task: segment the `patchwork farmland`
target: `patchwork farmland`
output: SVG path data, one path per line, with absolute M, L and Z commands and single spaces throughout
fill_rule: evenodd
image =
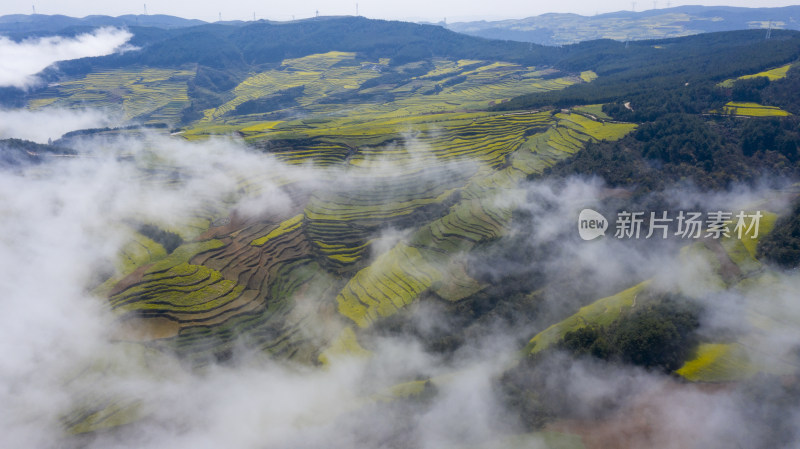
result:
M 110 129 L 85 129 L 53 142 L 53 147 L 99 145 L 98 154 L 71 153 L 69 161 L 111 161 L 124 164 L 135 187 L 147 192 L 193 192 L 187 203 L 166 212 L 146 203 L 143 213 L 113 221 L 119 251 L 103 255 L 103 269 L 87 288 L 113 323 L 109 344 L 129 351 L 149 371 L 167 359 L 194 376 L 265 361 L 300 375 L 341 375 L 348 382 L 369 384 L 354 401 L 344 401 L 325 425 L 343 415 L 371 413 L 376 408 L 426 407 L 459 386 L 462 357 L 496 358 L 484 382 L 504 411 L 522 423 L 511 443 L 582 447 L 581 438 L 540 432 L 549 421 L 568 418 L 574 400 L 542 386 L 542 373 L 565 362 L 685 383 L 722 384 L 795 374 L 796 359 L 774 349 L 771 333 L 788 333 L 799 320 L 780 299 L 792 296 L 781 273 L 765 264 L 760 237 L 704 239 L 651 249 L 636 241 L 625 249 L 609 237 L 593 242 L 578 242 L 573 215 L 597 202 L 605 213 L 673 207 L 703 195 L 676 195 L 667 188 L 697 181 L 697 189 L 719 189 L 715 201 L 726 202 L 725 189 L 771 171 L 790 180 L 797 168 L 796 106 L 773 92 L 797 78 L 792 44 L 749 35 L 713 37 L 748 61 L 744 70 L 726 60 L 707 65 L 710 74 L 695 74 L 697 57 L 679 40 L 649 43 L 594 42 L 565 49 L 459 39 L 453 46 L 419 45 L 418 35 L 392 52 L 357 38 L 319 45 L 285 32 L 299 26 L 308 37 L 338 18 L 277 25 L 264 21 L 240 27 L 209 27 L 210 45 L 192 61 L 193 40 L 184 36 L 179 50 L 142 52 L 153 65 L 123 64 L 125 54 L 66 68 L 53 83 L 24 97 L 30 111 L 100 108 L 117 121 Z M 67 432 L 88 440 L 110 428 L 133 429 L 161 412 L 123 393 L 99 394 L 58 416 Z M 383 363 L 383 344 L 406 341 L 423 358 L 437 358 L 437 367 L 365 379 L 340 370 Z M 798 192 L 771 186 L 748 196 L 747 212 L 761 211 L 763 235 L 778 227 L 791 238 L 793 228 L 778 218 Z M 721 325 L 707 333 L 695 332 L 707 318 L 695 300 L 731 296 L 744 319 L 735 330 Z M 763 83 L 750 100 L 733 96 L 747 83 Z M 351 27 L 401 25 L 353 18 Z M 317 416 L 302 416 L 301 428 L 316 427 Z M 134 141 L 136 148 L 115 154 L 115 145 Z M 97 365 L 99 379 L 118 368 Z M 504 447 L 489 438 L 473 446 Z M 674 279 L 685 272 L 699 287 Z M 782 45 L 774 54 L 759 50 L 775 43 Z M 746 134 L 763 123 L 767 132 Z M 757 202 L 774 193 L 779 200 Z M 256 30 L 270 39 L 252 39 Z M 676 260 L 660 259 L 661 249 Z

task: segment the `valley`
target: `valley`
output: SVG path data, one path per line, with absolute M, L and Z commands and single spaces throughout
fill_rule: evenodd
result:
M 627 43 L 602 40 L 550 48 L 470 37 L 433 26 L 350 17 L 328 17 L 286 23 L 200 24 L 185 28 L 130 27 L 137 50 L 59 63 L 41 74 L 42 84 L 25 92 L 2 91 L 2 101 L 33 113 L 99 110 L 114 120 L 110 126 L 75 130 L 43 144 L 10 139 L 0 141 L 0 182 L 7 186 L 5 211 L 29 226 L 3 225 L 10 255 L 42 266 L 36 273 L 8 259 L 8 271 L 36 291 L 33 276 L 51 276 L 61 290 L 79 292 L 58 309 L 87 314 L 84 324 L 94 342 L 70 362 L 21 362 L 34 379 L 51 369 L 68 397 L 52 402 L 53 435 L 71 447 L 160 447 L 200 436 L 219 443 L 230 428 L 241 429 L 241 447 L 365 447 L 539 447 L 552 448 L 670 446 L 664 435 L 681 431 L 702 441 L 745 441 L 757 448 L 797 442 L 791 430 L 794 404 L 774 397 L 798 397 L 797 253 L 774 248 L 796 248 L 798 217 L 800 33 L 776 29 L 768 41 L 756 29 Z M 617 238 L 612 227 L 597 242 L 580 241 L 575 224 L 578 212 L 587 207 L 609 218 L 631 210 L 649 214 L 694 210 L 760 213 L 757 235 L 735 236 L 733 218 L 724 223 L 728 236 L 680 239 L 673 222 L 665 239 Z M 671 419 L 708 397 L 708 411 L 755 427 L 731 430 L 725 418 L 707 425 Z M 24 305 L 32 296 L 14 286 L 8 296 Z M 756 401 L 764 413 L 737 404 Z

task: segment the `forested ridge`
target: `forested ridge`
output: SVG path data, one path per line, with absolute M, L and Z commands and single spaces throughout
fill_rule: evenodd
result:
M 547 175 L 560 177 L 572 175 L 599 176 L 610 186 L 629 189 L 636 198 L 663 205 L 657 198 L 665 188 L 681 185 L 702 189 L 725 190 L 740 185 L 778 187 L 800 177 L 800 67 L 794 63 L 782 78 L 772 80 L 754 74 L 798 61 L 800 50 L 797 32 L 783 32 L 768 40 L 760 30 L 706 34 L 678 39 L 621 43 L 611 52 L 596 41 L 575 46 L 598 46 L 591 68 L 600 76 L 595 82 L 573 85 L 563 90 L 522 96 L 493 107 L 497 110 L 533 108 L 568 108 L 584 104 L 602 103 L 604 112 L 614 120 L 638 123 L 637 130 L 617 142 L 589 142 L 585 150 L 545 171 Z M 776 232 L 762 243 L 761 255 L 789 268 L 800 264 L 800 235 L 794 229 L 800 217 L 796 207 L 791 216 L 779 221 Z M 779 108 L 789 114 L 779 116 L 739 116 L 728 104 L 756 104 Z M 580 68 L 568 60 L 561 60 L 565 67 Z

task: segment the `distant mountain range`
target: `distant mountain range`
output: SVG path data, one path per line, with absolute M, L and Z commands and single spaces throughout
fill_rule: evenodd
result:
M 588 17 L 575 14 L 547 14 L 516 20 L 461 22 L 445 25 L 451 30 L 480 37 L 536 43 L 546 45 L 560 45 L 605 38 L 623 41 L 675 37 L 711 32 L 747 29 L 800 29 L 800 6 L 773 8 L 712 7 L 702 6 L 682 6 L 673 8 L 648 10 L 642 12 L 622 11 Z
M 558 52 L 553 48 L 529 45 L 517 42 L 491 41 L 450 31 L 442 27 L 405 22 L 377 20 L 350 16 L 335 16 L 286 22 L 271 22 L 215 23 L 164 30 L 151 26 L 131 26 L 130 30 L 134 35 L 129 44 L 140 47 L 140 51 L 62 62 L 59 69 L 72 75 L 99 68 L 120 68 L 135 64 L 153 67 L 178 67 L 184 64 L 196 63 L 217 69 L 244 70 L 256 65 L 279 63 L 287 58 L 294 58 L 331 51 L 355 52 L 373 58 L 390 57 L 395 65 L 432 57 L 499 59 L 532 65 L 552 62 Z M 54 28 L 51 32 L 63 35 L 79 28 L 58 31 Z
M 800 30 L 800 5 L 777 8 L 712 7 L 706 6 L 681 6 L 672 8 L 647 10 L 642 12 L 622 11 L 592 16 L 583 16 L 575 14 L 554 13 L 511 20 L 460 22 L 450 24 L 438 23 L 455 32 L 492 39 L 537 43 L 544 45 L 562 45 L 597 39 L 608 38 L 623 41 L 675 37 L 711 32 L 747 29 L 787 29 Z M 125 15 L 117 17 L 98 15 L 77 18 L 60 15 L 16 15 L 0 16 L 0 32 L 13 38 L 34 33 L 48 34 L 58 30 L 61 35 L 73 28 L 78 31 L 85 27 L 111 26 L 126 27 L 151 27 L 165 29 L 175 29 L 208 24 L 208 22 L 165 15 Z M 253 22 L 233 21 L 218 22 L 227 25 L 245 25 Z M 277 24 L 282 22 L 258 21 Z
M 21 33 L 47 33 L 72 27 L 88 27 L 111 26 L 124 27 L 133 26 L 154 27 L 166 29 L 171 29 L 205 24 L 206 22 L 194 19 L 187 19 L 166 15 L 124 15 L 117 17 L 101 15 L 92 15 L 81 18 L 77 18 L 61 15 L 49 15 L 35 14 L 31 15 L 15 14 L 11 15 L 0 16 L 0 33 L 8 34 Z

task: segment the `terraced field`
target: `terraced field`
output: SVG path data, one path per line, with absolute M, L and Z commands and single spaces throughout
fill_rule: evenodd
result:
M 690 381 L 711 382 L 722 382 L 746 379 L 756 374 L 759 370 L 752 365 L 747 354 L 747 349 L 736 343 L 705 343 L 698 346 L 696 358 L 686 362 L 676 373 Z
M 344 188 L 313 194 L 305 209 L 306 233 L 312 240 L 315 252 L 334 267 L 343 268 L 358 261 L 369 248 L 369 240 L 382 227 L 408 228 L 417 223 L 421 216 L 440 213 L 444 205 L 475 171 L 474 166 L 462 165 L 435 170 L 418 169 L 414 172 L 377 174 L 370 170 L 368 175 L 358 173 L 366 170 L 354 169 L 354 176 Z
M 789 312 L 790 308 L 779 302 L 786 292 L 772 291 L 782 284 L 755 259 L 755 249 L 758 239 L 747 237 L 741 239 L 730 237 L 717 242 L 718 248 L 713 250 L 708 243 L 698 243 L 682 248 L 681 257 L 703 257 L 715 271 L 707 274 L 706 284 L 709 289 L 721 291 L 729 287 L 750 298 L 743 310 L 750 330 L 741 333 L 734 339 L 701 341 L 688 360 L 673 373 L 691 382 L 729 382 L 749 379 L 760 373 L 776 375 L 788 375 L 795 372 L 800 360 L 792 351 L 775 347 L 775 342 L 764 337 L 776 331 L 786 331 L 800 322 L 800 316 Z M 566 334 L 586 327 L 605 328 L 620 317 L 633 312 L 644 303 L 651 302 L 655 292 L 649 280 L 611 296 L 599 299 L 581 308 L 574 314 L 536 334 L 522 352 L 532 355 L 546 350 L 562 342 Z M 762 222 L 759 237 L 768 234 L 774 225 L 776 218 L 775 214 L 766 212 Z M 680 291 L 681 287 L 676 285 L 675 292 Z M 729 275 L 732 269 L 737 276 Z
M 281 170 L 240 179 L 236 190 L 222 200 L 210 197 L 180 222 L 155 222 L 150 225 L 180 237 L 183 243 L 172 251 L 131 228 L 112 277 L 94 291 L 105 295 L 120 324 L 114 339 L 123 342 L 143 342 L 152 349 L 176 353 L 195 367 L 230 357 L 235 347 L 244 346 L 304 364 L 328 363 L 341 354 L 369 356 L 359 341 L 371 326 L 423 300 L 457 303 L 480 293 L 487 286 L 469 275 L 465 262 L 474 248 L 508 233 L 520 182 L 595 140 L 620 138 L 633 129 L 632 125 L 603 122 L 594 109 L 569 113 L 522 111 L 518 113 L 484 112 L 487 106 L 522 93 L 554 89 L 595 79 L 592 73 L 569 76 L 541 69 L 491 61 L 434 59 L 426 66 L 416 62 L 391 71 L 417 70 L 416 75 L 385 83 L 369 83 L 389 71 L 388 60 L 362 61 L 352 53 L 332 52 L 287 60 L 276 68 L 252 74 L 231 90 L 228 101 L 204 112 L 204 117 L 173 138 L 191 140 L 236 133 L 251 147 L 286 164 L 308 167 L 316 181 Z M 56 86 L 30 103 L 31 108 L 116 104 L 129 120 L 175 122 L 186 105 L 187 84 L 193 70 L 146 70 L 97 73 Z M 112 402 L 72 415 L 69 425 L 77 434 L 138 419 L 136 404 Z M 279 185 L 292 201 L 286 208 L 252 217 L 239 216 L 232 208 L 238 198 L 259 194 L 264 181 Z M 167 186 L 179 185 L 178 167 L 165 158 L 151 158 L 151 166 L 143 168 L 137 181 Z M 397 391 L 417 391 L 424 382 L 413 382 Z
M 137 232 L 133 232 L 131 240 L 123 247 L 119 255 L 119 260 L 117 266 L 117 270 L 123 273 L 127 274 L 139 266 L 157 261 L 165 257 L 167 254 L 163 246 L 149 238 Z
M 141 332 L 135 338 L 149 340 L 157 339 L 190 357 L 221 356 L 246 327 L 254 334 L 264 334 L 258 342 L 277 352 L 286 349 L 282 342 L 283 333 L 296 324 L 285 318 L 287 298 L 301 287 L 310 288 L 319 266 L 309 257 L 309 244 L 298 227 L 301 215 L 281 223 L 240 221 L 235 217 L 223 226 L 213 228 L 193 242 L 182 245 L 166 257 L 155 263 L 144 265 L 118 283 L 109 294 L 110 304 L 123 321 L 129 322 Z
M 110 312 L 110 350 L 89 357 L 90 383 L 75 394 L 78 398 L 57 411 L 72 446 L 115 438 L 108 430 L 122 426 L 135 432 L 166 412 L 150 396 L 173 394 L 161 377 L 147 393 L 127 391 L 123 372 L 121 388 L 92 390 L 116 370 L 141 369 L 145 375 L 196 381 L 251 378 L 265 383 L 297 375 L 301 387 L 308 378 L 347 380 L 360 397 L 331 404 L 330 383 L 321 386 L 322 406 L 315 400 L 289 411 L 293 421 L 270 423 L 272 410 L 258 410 L 248 423 L 282 432 L 285 426 L 323 436 L 332 421 L 374 411 L 363 405 L 390 406 L 406 426 L 408 410 L 439 414 L 438 399 L 448 400 L 480 382 L 476 389 L 511 417 L 509 429 L 539 429 L 561 411 L 536 384 L 548 351 L 561 349 L 567 333 L 613 325 L 672 298 L 691 296 L 687 282 L 627 280 L 626 289 L 610 296 L 581 291 L 584 301 L 559 322 L 547 321 L 551 294 L 582 274 L 580 265 L 548 264 L 565 247 L 555 240 L 533 248 L 520 223 L 531 219 L 531 201 L 538 201 L 539 174 L 594 142 L 619 140 L 637 128 L 604 114 L 602 103 L 543 110 L 531 105 L 573 105 L 563 99 L 507 103 L 520 109 L 499 111 L 509 99 L 585 83 L 613 81 L 603 95 L 612 95 L 631 58 L 662 52 L 680 42 L 625 44 L 591 43 L 562 50 L 455 39 L 453 46 L 391 47 L 396 59 L 380 58 L 381 40 L 364 47 L 350 37 L 340 44 L 353 52 L 329 51 L 330 45 L 303 44 L 307 36 L 288 35 L 290 42 L 248 39 L 254 30 L 274 38 L 294 26 L 310 35 L 339 19 L 322 18 L 283 25 L 259 22 L 223 31 L 224 24 L 207 25 L 221 43 L 193 64 L 180 65 L 169 57 L 194 55 L 168 46 L 143 48 L 142 57 L 97 59 L 64 66 L 61 81 L 33 94 L 26 105 L 30 110 L 98 108 L 133 126 L 83 132 L 111 147 L 116 139 L 141 139 L 135 154 L 119 154 L 135 186 L 178 194 L 188 187 L 190 205 L 156 216 L 157 205 L 114 225 L 124 238 L 117 254 L 92 281 L 92 292 Z M 792 289 L 756 258 L 757 239 L 747 237 L 687 245 L 680 257 L 703 259 L 699 283 L 713 295 L 734 297 L 745 330 L 703 334 L 696 351 L 669 366 L 687 382 L 724 382 L 796 374 L 800 356 L 771 336 L 796 334 L 800 319 L 784 298 L 793 298 Z M 468 441 L 473 447 L 584 447 L 579 436 L 542 432 Z M 683 19 L 676 15 L 637 23 L 613 18 L 603 33 L 626 42 L 638 35 L 678 35 L 692 32 L 662 21 Z M 768 105 L 731 102 L 711 114 L 762 117 L 791 115 Z M 127 60 L 148 61 L 168 68 L 133 67 L 68 76 Z M 515 336 L 528 324 L 527 344 L 494 338 L 495 328 L 509 323 Z M 712 77 L 712 82 L 788 62 L 789 57 Z M 185 434 L 197 428 L 180 411 L 164 422 Z M 736 79 L 786 77 L 790 64 Z M 382 376 L 387 356 L 395 366 L 407 357 L 426 359 Z M 389 353 L 397 335 L 414 340 L 410 352 Z M 597 189 L 615 201 L 627 198 L 623 189 Z M 760 232 L 769 232 L 777 216 L 766 213 Z M 359 17 L 342 21 L 358 29 L 372 22 Z M 281 446 L 282 435 L 255 443 Z M 177 161 L 188 147 L 199 157 Z M 178 41 L 188 49 L 203 47 L 185 38 Z M 493 48 L 514 62 L 494 60 Z M 508 261 L 521 265 L 520 270 L 506 270 Z M 318 417 L 315 409 L 338 409 Z M 577 59 L 596 48 L 585 64 Z M 380 23 L 393 31 L 406 25 Z M 141 130 L 137 124 L 167 124 Z M 623 357 L 610 364 L 637 362 Z
M 386 129 L 375 129 L 373 125 L 380 124 L 398 134 L 415 128 L 420 120 L 434 122 L 429 116 L 450 113 L 467 117 L 474 110 L 479 110 L 522 94 L 560 89 L 572 84 L 591 81 L 597 76 L 590 72 L 574 75 L 562 74 L 553 70 L 492 61 L 433 59 L 428 63 L 417 62 L 390 68 L 388 59 L 365 60 L 352 53 L 334 51 L 285 60 L 278 67 L 251 74 L 223 96 L 228 99 L 217 106 L 203 111 L 203 118 L 184 129 L 182 135 L 189 140 L 215 135 L 238 134 L 252 141 L 310 138 L 306 145 L 285 146 L 284 159 L 290 161 L 301 160 L 314 153 L 321 164 L 340 163 L 355 143 L 329 138 L 346 136 L 362 145 L 367 138 L 384 137 L 371 143 L 380 144 L 388 137 Z M 171 126 L 182 121 L 184 110 L 195 100 L 188 97 L 188 84 L 195 76 L 196 67 L 174 70 L 142 67 L 134 70 L 111 70 L 92 73 L 77 79 L 62 81 L 30 97 L 28 107 L 34 110 L 50 108 L 97 108 L 118 113 L 121 123 L 166 123 Z M 386 77 L 386 82 L 374 81 Z
M 139 236 L 132 241 L 122 278 L 109 289 L 109 303 L 130 331 L 121 338 L 150 341 L 177 351 L 197 363 L 226 357 L 235 341 L 245 341 L 281 357 L 310 362 L 325 360 L 326 346 L 302 330 L 319 318 L 309 311 L 329 309 L 340 313 L 339 327 L 327 325 L 325 340 L 334 347 L 357 348 L 360 330 L 426 297 L 458 302 L 485 288 L 465 272 L 463 258 L 478 244 L 496 239 L 508 231 L 514 200 L 496 201 L 497 195 L 508 195 L 525 177 L 580 149 L 587 141 L 619 138 L 634 128 L 630 125 L 596 122 L 584 115 L 545 112 L 514 114 L 484 113 L 450 113 L 399 120 L 378 119 L 370 135 L 356 135 L 356 129 L 368 129 L 365 123 L 332 131 L 321 127 L 307 132 L 321 133 L 309 141 L 308 135 L 298 139 L 262 140 L 264 150 L 293 163 L 321 162 L 338 168 L 345 177 L 328 189 L 306 190 L 301 183 L 285 180 L 285 188 L 295 192 L 293 206 L 279 216 L 245 218 L 220 212 L 223 205 L 210 204 L 193 232 L 181 231 L 186 243 L 167 255 Z M 345 157 L 334 157 L 313 150 L 324 141 L 331 148 L 347 148 Z M 387 231 L 401 235 L 396 244 L 375 246 Z M 398 134 L 397 123 L 405 123 L 413 131 Z M 243 192 L 251 181 L 242 179 Z M 320 167 L 322 177 L 333 179 Z
M 194 75 L 194 70 L 176 70 L 143 68 L 138 70 L 114 70 L 92 73 L 82 78 L 53 85 L 45 91 L 37 94 L 31 101 L 29 107 L 34 110 L 48 107 L 101 109 L 119 113 L 124 121 L 136 121 L 144 123 L 177 123 L 184 108 L 188 106 L 187 83 Z
M 573 76 L 505 62 L 437 59 L 390 68 L 388 59 L 362 60 L 355 53 L 331 52 L 284 60 L 280 66 L 248 76 L 229 92 L 228 101 L 204 112 L 204 117 L 179 135 L 186 140 L 236 133 L 252 147 L 288 164 L 312 166 L 331 188 L 319 189 L 276 172 L 240 180 L 237 193 L 222 202 L 209 196 L 202 207 L 179 222 L 151 224 L 182 239 L 183 244 L 172 251 L 133 229 L 115 265 L 116 273 L 95 290 L 105 295 L 121 323 L 118 339 L 151 342 L 154 346 L 175 351 L 198 364 L 227 356 L 236 340 L 283 357 L 313 363 L 323 360 L 327 345 L 358 349 L 359 330 L 416 302 L 430 298 L 460 302 L 486 287 L 466 273 L 463 258 L 478 244 L 496 239 L 507 232 L 514 200 L 498 202 L 496 196 L 511 193 L 522 180 L 582 148 L 588 141 L 619 138 L 634 128 L 630 125 L 607 123 L 591 108 L 576 114 L 527 111 L 519 113 L 484 112 L 485 107 L 520 94 L 560 88 L 576 83 L 590 82 L 597 76 L 589 72 Z M 142 68 L 99 72 L 51 86 L 30 101 L 30 109 L 96 107 L 117 110 L 127 121 L 177 123 L 189 101 L 187 84 L 195 75 L 195 69 L 173 70 Z M 283 186 L 293 199 L 292 207 L 278 215 L 242 218 L 229 210 L 237 196 L 256 194 L 265 179 Z M 155 157 L 137 181 L 169 186 L 179 182 L 173 175 L 180 167 Z M 304 330 L 316 319 L 313 309 L 339 314 L 339 323 L 313 338 Z M 386 234 L 399 236 L 387 246 Z M 388 82 L 370 82 L 380 76 Z
M 792 114 L 777 107 L 761 105 L 757 103 L 745 102 L 727 102 L 724 107 L 722 113 L 728 115 L 733 115 L 747 117 L 780 117 L 792 115 Z
M 548 125 L 541 115 L 525 114 L 523 115 L 499 115 L 476 117 L 466 122 L 458 120 L 432 123 L 428 129 L 415 135 L 414 139 L 418 144 L 397 146 L 389 150 L 383 147 L 363 147 L 350 162 L 354 165 L 365 166 L 376 160 L 402 161 L 410 158 L 421 164 L 430 158 L 441 162 L 463 160 L 469 160 L 496 168 L 505 164 L 507 158 L 525 139 L 525 133 Z
M 589 72 L 576 76 L 552 77 L 555 72 L 508 63 L 484 61 L 434 59 L 430 70 L 420 75 L 387 79 L 386 83 L 366 83 L 390 71 L 401 72 L 419 70 L 419 63 L 388 69 L 388 60 L 359 61 L 353 53 L 332 52 L 283 61 L 282 67 L 253 75 L 233 89 L 234 98 L 219 107 L 204 111 L 205 118 L 185 131 L 188 139 L 200 138 L 212 134 L 238 132 L 250 140 L 308 137 L 313 137 L 336 130 L 335 135 L 363 136 L 376 134 L 367 124 L 395 121 L 393 132 L 403 131 L 404 123 L 432 114 L 480 109 L 522 94 L 563 88 L 569 85 L 594 79 Z M 293 100 L 254 114 L 235 114 L 236 108 L 248 102 L 273 98 L 295 88 Z M 314 120 L 292 118 L 314 114 Z M 321 143 L 307 149 L 315 151 Z M 268 117 L 282 117 L 278 121 Z
M 772 81 L 778 80 L 786 77 L 787 72 L 791 69 L 794 64 L 786 64 L 786 65 L 757 73 L 748 75 L 744 75 L 734 79 L 728 79 L 718 85 L 722 87 L 731 88 L 736 80 L 757 78 L 758 77 L 765 77 Z
M 523 352 L 534 354 L 540 352 L 561 341 L 568 332 L 577 330 L 587 326 L 607 326 L 624 313 L 634 308 L 639 295 L 646 291 L 648 283 L 642 283 L 609 297 L 603 298 L 581 308 L 578 312 L 562 321 L 549 327 L 532 338 Z
M 745 305 L 746 320 L 751 332 L 742 333 L 735 339 L 718 342 L 706 342 L 699 346 L 694 357 L 675 373 L 691 381 L 702 382 L 725 382 L 746 380 L 760 373 L 782 376 L 794 373 L 800 361 L 796 353 L 765 336 L 777 333 L 791 332 L 800 322 L 800 318 L 794 310 L 781 300 L 787 292 L 777 278 L 775 273 L 765 271 L 759 265 L 758 270 L 752 270 L 747 277 L 737 284 L 737 289 L 750 298 Z M 769 232 L 773 220 L 768 220 L 765 233 Z
M 369 63 L 356 62 L 354 53 L 336 52 L 322 53 L 295 59 L 286 59 L 279 69 L 271 70 L 257 74 L 246 79 L 233 90 L 235 98 L 218 107 L 205 112 L 205 120 L 216 120 L 233 111 L 236 107 L 248 101 L 268 96 L 282 90 L 298 87 L 303 87 L 303 94 L 296 101 L 301 106 L 307 106 L 316 102 L 323 98 L 347 91 L 357 89 L 363 82 L 380 74 L 376 67 L 385 66 L 388 61 Z

